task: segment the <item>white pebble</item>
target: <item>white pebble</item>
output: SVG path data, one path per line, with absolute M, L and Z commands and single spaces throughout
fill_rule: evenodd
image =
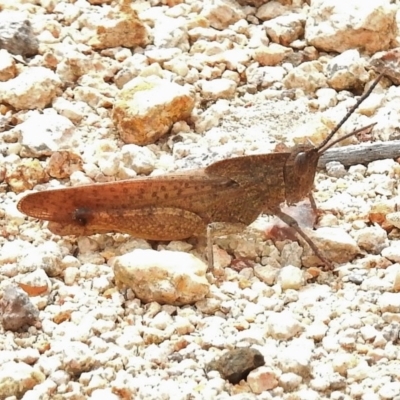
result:
M 280 272 L 278 277 L 278 281 L 280 284 L 283 290 L 288 289 L 300 289 L 304 282 L 303 271 L 299 268 L 289 265 L 282 268 Z

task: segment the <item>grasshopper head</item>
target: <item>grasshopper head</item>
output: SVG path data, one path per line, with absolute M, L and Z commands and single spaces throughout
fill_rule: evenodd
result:
M 319 158 L 318 149 L 311 145 L 297 145 L 292 149 L 291 154 L 287 160 L 285 166 L 284 171 L 286 202 L 290 204 L 296 203 L 304 199 L 312 191 L 318 162 Z

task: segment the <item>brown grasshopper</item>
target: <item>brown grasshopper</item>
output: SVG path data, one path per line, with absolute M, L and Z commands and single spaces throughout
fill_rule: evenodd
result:
M 205 168 L 153 177 L 146 177 L 109 183 L 101 183 L 69 188 L 49 190 L 26 195 L 18 203 L 18 209 L 27 215 L 38 219 L 50 221 L 48 227 L 51 232 L 60 235 L 88 235 L 113 232 L 127 233 L 138 238 L 161 241 L 181 240 L 191 237 L 208 235 L 208 261 L 212 267 L 212 237 L 237 232 L 253 222 L 262 212 L 279 217 L 299 234 L 309 245 L 326 266 L 332 267 L 329 261 L 325 259 L 313 242 L 300 228 L 295 220 L 281 210 L 281 203 L 294 204 L 308 196 L 315 207 L 312 192 L 318 161 L 322 153 L 341 140 L 371 126 L 365 127 L 330 143 L 332 137 L 360 104 L 369 95 L 380 80 L 381 74 L 368 90 L 322 143 L 316 147 L 309 144 L 295 146 L 288 152 L 242 156 L 216 162 Z

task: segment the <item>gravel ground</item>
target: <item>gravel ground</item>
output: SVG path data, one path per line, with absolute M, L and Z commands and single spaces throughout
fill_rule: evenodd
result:
M 399 165 L 397 157 L 345 168 L 339 163 L 331 163 L 316 175 L 314 196 L 320 211 L 316 225 L 306 203 L 291 211 L 336 269 L 324 273 L 309 248 L 296 240 L 274 217 L 262 215 L 245 232 L 214 239 L 214 273 L 207 272 L 202 240 L 148 242 L 123 233 L 59 236 L 48 230 L 46 222 L 24 216 L 15 205 L 25 194 L 48 189 L 162 174 L 205 166 L 224 158 L 273 152 L 278 144 L 320 143 L 382 70 L 386 75 L 341 130 L 343 134 L 375 122 L 373 133 L 349 139 L 344 145 L 361 141 L 385 141 L 398 139 L 400 126 L 399 97 L 400 1 L 263 0 L 163 0 L 110 2 L 106 1 L 0 1 L 0 399 L 187 399 L 400 400 L 400 260 Z

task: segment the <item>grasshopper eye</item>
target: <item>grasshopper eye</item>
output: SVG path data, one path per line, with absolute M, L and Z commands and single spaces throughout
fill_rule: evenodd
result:
M 298 174 L 302 174 L 307 172 L 309 166 L 307 160 L 308 162 L 307 153 L 305 152 L 299 152 L 295 157 L 294 164 L 296 173 Z

